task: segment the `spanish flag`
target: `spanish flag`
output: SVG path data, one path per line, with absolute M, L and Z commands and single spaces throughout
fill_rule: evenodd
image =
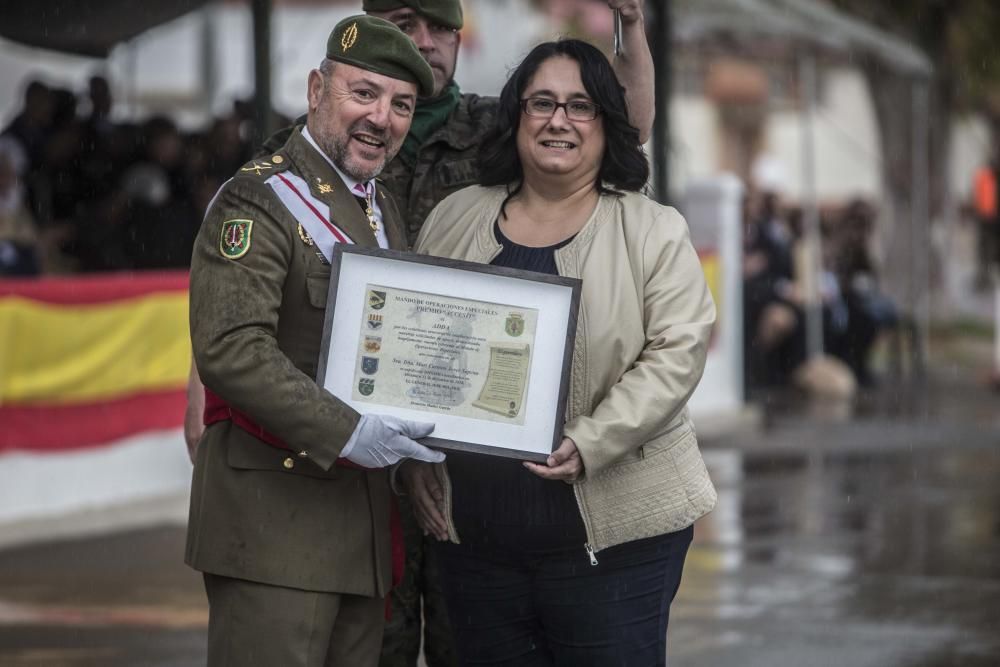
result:
M 0 453 L 10 450 L 50 452 L 96 447 L 148 431 L 179 428 L 182 424 L 185 405 L 185 388 L 191 353 L 188 328 L 188 276 L 186 272 L 147 273 L 0 281 Z

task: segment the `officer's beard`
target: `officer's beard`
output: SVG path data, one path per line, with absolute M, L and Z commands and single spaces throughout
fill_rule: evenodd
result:
M 370 180 L 380 173 L 399 150 L 401 141 L 394 141 L 388 129 L 376 127 L 366 120 L 362 119 L 353 124 L 344 135 L 333 136 L 324 141 L 317 139 L 317 142 L 323 150 L 345 174 L 358 181 L 363 182 Z M 353 141 L 353 147 L 363 153 L 367 151 L 381 154 L 374 166 L 368 160 L 362 165 L 352 156 L 352 135 L 359 133 L 375 139 L 383 144 L 382 148 L 368 147 L 359 141 Z

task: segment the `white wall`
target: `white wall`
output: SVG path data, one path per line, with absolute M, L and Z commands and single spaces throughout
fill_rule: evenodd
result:
M 857 196 L 876 197 L 880 191 L 880 151 L 875 116 L 863 77 L 854 70 L 838 69 L 827 72 L 823 79 L 824 86 L 813 122 L 815 149 L 816 194 L 820 200 L 841 200 Z M 801 114 L 797 110 L 773 113 L 767 124 L 765 142 L 767 151 L 779 159 L 788 178 L 786 196 L 799 201 L 804 190 L 801 150 L 803 131 Z
M 674 192 L 681 193 L 685 191 L 688 184 L 695 180 L 707 178 L 718 174 L 721 151 L 718 127 L 718 112 L 716 106 L 705 98 L 689 96 L 677 96 L 672 99 L 671 110 L 671 152 L 670 169 L 671 186 Z

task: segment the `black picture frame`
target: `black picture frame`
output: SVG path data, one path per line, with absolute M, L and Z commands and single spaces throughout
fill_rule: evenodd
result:
M 430 447 L 542 462 L 561 444 L 582 285 L 579 279 L 399 251 L 337 243 L 333 252 L 325 322 L 316 380 L 319 385 L 362 413 L 390 414 L 401 418 L 437 423 L 435 434 L 421 441 Z M 429 410 L 355 400 L 353 389 L 364 329 L 366 286 L 373 283 L 399 290 L 409 290 L 420 284 L 427 295 L 489 303 L 498 303 L 517 308 L 540 308 L 525 396 L 525 427 L 444 414 Z M 545 350 L 544 356 L 534 351 Z

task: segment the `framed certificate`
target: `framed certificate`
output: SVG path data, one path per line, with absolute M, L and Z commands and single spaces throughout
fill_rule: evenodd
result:
M 576 279 L 402 252 L 337 244 L 334 249 L 324 335 L 317 376 L 317 383 L 361 413 L 388 414 L 405 419 L 435 423 L 435 432 L 422 442 L 432 447 L 475 452 L 542 462 L 561 441 L 581 285 Z

